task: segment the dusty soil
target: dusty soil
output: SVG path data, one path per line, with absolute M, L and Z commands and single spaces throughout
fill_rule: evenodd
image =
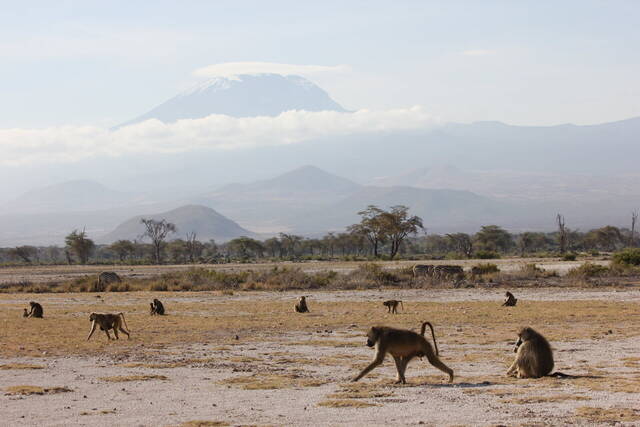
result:
M 620 288 L 594 289 L 553 288 L 517 290 L 518 306 L 511 308 L 500 307 L 503 290 L 387 290 L 308 293 L 311 314 L 301 315 L 291 312 L 296 293 L 245 292 L 228 295 L 211 292 L 160 293 L 142 292 L 115 294 L 10 294 L 0 295 L 0 404 L 4 425 L 179 425 L 192 421 L 208 421 L 212 425 L 491 425 L 578 424 L 638 425 L 640 421 L 640 286 Z M 374 351 L 364 345 L 364 332 L 374 323 L 416 329 L 421 319 L 434 321 L 442 361 L 456 371 L 453 384 L 446 383 L 446 376 L 423 360 L 413 360 L 407 371 L 408 385 L 395 385 L 395 364 L 390 359 L 356 384 L 348 381 L 371 360 Z M 514 334 L 520 325 L 530 325 L 548 336 L 555 351 L 556 369 L 576 377 L 518 380 L 504 375 L 513 356 Z M 100 330 L 86 343 L 88 311 L 124 311 L 133 337 L 109 342 Z M 33 298 L 45 306 L 45 319 L 21 319 L 20 310 Z M 157 297 L 164 301 L 169 315 L 160 318 L 150 317 L 146 311 L 150 300 Z M 404 299 L 405 309 L 398 315 L 387 314 L 380 301 L 391 298 Z
M 162 265 L 158 266 L 150 265 L 131 266 L 115 265 L 84 265 L 28 266 L 0 267 L 0 284 L 13 283 L 41 283 L 66 281 L 90 275 L 97 275 L 103 271 L 113 271 L 124 277 L 147 278 L 160 274 L 192 269 L 194 265 Z M 564 274 L 571 268 L 581 265 L 586 261 L 602 265 L 608 265 L 609 261 L 597 258 L 583 259 L 576 261 L 563 261 L 552 258 L 506 258 L 493 260 L 452 260 L 430 261 L 375 261 L 389 269 L 408 267 L 418 264 L 445 264 L 460 265 L 468 270 L 474 265 L 488 262 L 497 264 L 501 271 L 508 272 L 520 269 L 522 265 L 535 263 L 539 268 Z M 357 268 L 363 262 L 315 261 L 313 262 L 288 262 L 245 264 L 197 264 L 196 267 L 225 271 L 233 271 L 250 269 L 255 270 L 271 269 L 275 266 L 289 266 L 298 268 L 307 273 L 332 270 L 341 273 L 349 272 Z

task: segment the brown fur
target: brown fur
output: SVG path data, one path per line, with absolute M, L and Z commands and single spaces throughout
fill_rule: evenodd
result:
M 29 304 L 30 304 L 30 310 L 27 314 L 26 317 L 32 318 L 43 318 L 43 309 L 41 305 L 39 303 L 31 301 Z
M 150 303 L 150 314 L 153 315 L 163 315 L 165 314 L 165 310 L 163 305 L 161 301 L 157 299 L 154 299 L 152 303 Z
M 305 296 L 301 296 L 298 301 L 299 302 L 295 304 L 294 308 L 297 313 L 305 313 L 309 312 L 308 306 L 307 306 L 306 302 L 306 298 Z
M 515 376 L 518 378 L 539 378 L 550 374 L 554 365 L 553 356 L 550 344 L 543 336 L 531 328 L 525 327 L 518 332 L 518 340 L 514 349 L 516 356 L 513 363 L 507 372 L 507 375 Z
M 388 309 L 388 313 L 398 314 L 397 313 L 397 308 L 399 304 L 401 305 L 403 310 L 404 310 L 403 304 L 402 301 L 398 300 L 389 300 L 383 302 L 383 305 L 387 307 Z
M 372 347 L 376 347 L 375 359 L 352 380 L 357 381 L 383 362 L 387 353 L 390 353 L 394 359 L 398 373 L 396 383 L 406 383 L 405 374 L 406 367 L 411 360 L 416 357 L 426 356 L 429 362 L 434 366 L 449 375 L 449 382 L 453 381 L 454 375 L 453 371 L 442 362 L 435 353 L 430 343 L 426 340 L 424 336 L 412 331 L 387 327 L 373 327 L 368 331 L 367 338 L 367 346 Z
M 116 339 L 119 339 L 118 330 L 126 334 L 129 340 L 130 338 L 130 332 L 126 330 L 128 327 L 123 313 L 114 314 L 106 313 L 91 313 L 89 319 L 92 323 L 90 332 L 87 338 L 87 342 L 91 337 L 98 326 L 106 333 L 108 340 L 112 340 L 108 330 L 113 330 Z M 123 328 L 123 323 L 126 328 Z
M 505 295 L 506 297 L 506 299 L 502 306 L 506 306 L 511 307 L 516 306 L 517 300 L 511 292 L 507 291 Z

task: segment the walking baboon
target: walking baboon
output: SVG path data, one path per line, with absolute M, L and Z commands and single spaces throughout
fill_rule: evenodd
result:
M 430 343 L 426 340 L 424 336 L 412 331 L 387 327 L 372 327 L 367 334 L 367 341 L 366 345 L 370 347 L 376 347 L 376 352 L 374 360 L 355 377 L 352 381 L 357 381 L 383 362 L 387 353 L 389 353 L 393 356 L 398 374 L 396 383 L 406 383 L 405 374 L 406 367 L 411 360 L 416 357 L 426 356 L 429 362 L 435 367 L 449 375 L 449 382 L 453 381 L 454 375 L 453 370 L 446 366 L 438 357 L 435 353 Z
M 153 315 L 163 315 L 165 314 L 165 310 L 163 305 L 162 302 L 157 299 L 154 299 L 152 303 L 150 303 L 150 314 Z
M 520 378 L 539 378 L 550 374 L 554 364 L 552 351 L 549 342 L 540 334 L 529 327 L 523 327 L 518 334 L 518 340 L 513 351 L 517 353 L 515 359 L 506 374 Z
M 382 302 L 384 303 L 382 304 L 388 308 L 388 313 L 397 314 L 397 307 L 400 303 L 400 306 L 401 304 L 403 311 L 404 309 L 402 301 L 398 300 L 390 300 Z
M 89 319 L 92 323 L 90 332 L 87 338 L 87 342 L 90 339 L 99 324 L 101 330 L 105 331 L 109 341 L 111 338 L 108 330 L 113 329 L 115 339 L 119 339 L 118 330 L 126 334 L 130 340 L 130 333 L 122 327 L 123 324 L 128 329 L 125 318 L 123 313 L 114 314 L 106 313 L 91 313 Z
M 509 307 L 516 306 L 517 300 L 511 292 L 507 291 L 505 295 L 506 297 L 506 299 L 502 306 L 507 306 Z
M 431 323 L 429 322 L 423 322 L 421 326 L 421 335 L 424 336 L 426 329 L 427 324 L 429 326 L 431 331 L 435 349 L 435 354 L 439 357 L 439 353 L 435 336 L 434 329 Z M 420 355 L 417 357 L 422 357 L 425 355 Z
M 294 308 L 296 312 L 301 313 L 305 313 L 309 312 L 309 310 L 306 303 L 306 298 L 305 296 L 301 296 L 298 301 L 295 305 Z
M 41 305 L 39 303 L 31 301 L 29 304 L 30 306 L 30 310 L 27 314 L 27 312 L 25 308 L 26 317 L 43 318 L 43 309 Z
M 414 266 L 412 270 L 414 278 L 420 276 L 431 276 L 433 275 L 434 267 L 433 265 L 424 265 L 418 264 Z

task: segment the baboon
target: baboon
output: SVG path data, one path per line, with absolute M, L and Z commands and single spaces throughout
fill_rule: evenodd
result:
M 507 291 L 505 295 L 506 297 L 506 299 L 502 306 L 507 306 L 509 307 L 516 306 L 517 300 L 511 292 Z
M 412 331 L 387 327 L 372 327 L 367 334 L 367 341 L 366 345 L 370 347 L 376 347 L 376 352 L 374 360 L 355 377 L 352 381 L 357 381 L 383 362 L 387 353 L 389 353 L 393 356 L 396 366 L 398 375 L 396 383 L 406 383 L 405 375 L 405 371 L 408 364 L 414 357 L 419 357 L 426 356 L 429 362 L 435 367 L 449 375 L 449 382 L 453 381 L 454 375 L 453 370 L 446 366 L 438 357 L 435 353 L 430 343 L 426 340 L 424 336 Z
M 118 283 L 122 281 L 118 274 L 114 272 L 101 272 L 98 278 L 98 285 L 100 289 L 104 289 L 105 286 L 112 283 L 117 282 L 119 282 Z
M 154 299 L 152 303 L 150 303 L 150 314 L 153 315 L 163 315 L 165 314 L 165 310 L 163 305 L 162 302 L 157 299 Z
M 387 307 L 388 309 L 388 313 L 398 314 L 397 313 L 397 307 L 400 303 L 400 306 L 401 304 L 403 311 L 404 309 L 402 301 L 398 300 L 389 300 L 383 302 L 383 305 Z
M 23 313 L 23 317 L 26 317 L 24 318 L 28 317 L 29 314 L 26 308 L 22 309 L 24 310 Z
M 420 276 L 431 276 L 433 275 L 434 267 L 433 265 L 424 265 L 416 264 L 418 265 L 414 265 L 413 270 L 412 268 L 414 278 Z
M 431 331 L 435 349 L 435 352 L 436 356 L 439 356 L 439 353 L 435 336 L 434 329 L 431 323 L 429 322 L 423 322 L 421 326 L 421 335 L 424 336 L 426 329 L 427 324 L 429 326 Z M 425 355 L 423 354 L 421 355 L 417 355 L 418 357 L 422 357 Z
M 25 310 L 26 316 L 25 316 L 24 312 L 22 315 L 26 317 L 44 318 L 43 317 L 43 309 L 41 305 L 39 303 L 31 301 L 29 304 L 30 306 L 30 310 L 28 313 L 26 309 Z
M 540 334 L 529 327 L 523 327 L 518 334 L 518 340 L 513 351 L 517 353 L 515 359 L 506 374 L 520 378 L 539 378 L 550 374 L 554 364 L 552 351 L 549 342 Z
M 87 342 L 90 339 L 99 324 L 101 330 L 105 331 L 109 341 L 112 340 L 108 330 L 113 329 L 115 339 L 119 339 L 118 330 L 124 333 L 130 338 L 130 333 L 126 330 L 128 327 L 123 313 L 114 314 L 98 313 L 91 313 L 89 319 L 92 323 L 90 332 L 87 338 Z M 122 327 L 123 323 L 126 329 Z
M 299 302 L 295 304 L 294 308 L 297 313 L 305 313 L 309 312 L 309 310 L 306 303 L 306 298 L 305 296 L 301 296 L 298 301 Z

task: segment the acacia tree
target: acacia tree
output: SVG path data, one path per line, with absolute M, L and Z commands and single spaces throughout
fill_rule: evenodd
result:
M 385 212 L 376 206 L 374 205 L 370 205 L 364 210 L 357 213 L 359 214 L 362 218 L 360 223 L 351 225 L 347 229 L 350 233 L 362 235 L 371 243 L 374 256 L 378 258 L 378 251 L 379 245 L 385 242 L 386 235 L 385 228 L 382 220 L 381 222 L 381 214 Z
M 145 227 L 145 231 L 141 236 L 142 238 L 149 237 L 153 247 L 154 260 L 156 264 L 161 264 L 162 258 L 162 249 L 164 245 L 164 241 L 168 234 L 176 232 L 177 229 L 174 223 L 167 222 L 165 219 L 159 220 L 141 218 L 141 222 Z
M 24 245 L 26 246 L 20 246 L 10 249 L 8 254 L 15 258 L 22 259 L 26 263 L 31 263 L 33 258 L 37 257 L 38 253 L 38 249 L 33 246 Z
M 451 246 L 468 258 L 470 258 L 473 254 L 473 242 L 471 236 L 465 233 L 453 233 L 451 234 L 446 234 L 447 239 L 448 239 Z
M 496 225 L 489 225 L 487 226 L 482 226 L 480 231 L 475 236 L 475 240 L 482 249 L 498 252 L 505 252 L 512 246 L 513 242 L 512 236 L 504 229 Z
M 86 264 L 91 253 L 95 246 L 94 242 L 88 238 L 84 229 L 82 232 L 78 232 L 78 230 L 74 230 L 65 238 L 65 242 L 68 249 L 67 254 L 67 259 L 70 265 L 71 261 L 69 252 L 75 254 L 81 264 Z
M 565 225 L 565 220 L 563 215 L 557 214 L 556 220 L 558 227 L 558 231 L 559 235 L 558 236 L 560 249 L 560 253 L 563 254 L 566 252 L 568 240 L 568 230 Z
M 390 251 L 390 259 L 393 259 L 397 254 L 401 244 L 408 235 L 415 235 L 419 230 L 423 229 L 422 219 L 417 216 L 409 216 L 408 212 L 409 208 L 401 205 L 391 207 L 390 211 L 384 211 L 379 215 L 379 219 L 382 224 L 384 234 L 391 244 Z
M 120 261 L 122 262 L 129 256 L 133 255 L 135 252 L 135 247 L 134 243 L 129 240 L 119 240 L 109 245 L 109 249 L 114 252 L 118 255 Z
M 279 233 L 282 248 L 287 254 L 287 256 L 294 257 L 296 256 L 296 250 L 300 244 L 304 237 L 296 235 L 283 233 Z

